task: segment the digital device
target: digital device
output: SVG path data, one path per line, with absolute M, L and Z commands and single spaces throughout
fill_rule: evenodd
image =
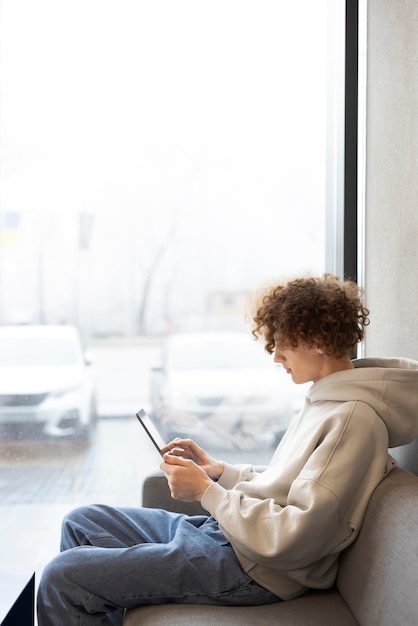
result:
M 162 449 L 166 444 L 149 416 L 143 408 L 136 413 L 138 420 L 142 426 L 156 448 L 161 456 L 163 456 Z

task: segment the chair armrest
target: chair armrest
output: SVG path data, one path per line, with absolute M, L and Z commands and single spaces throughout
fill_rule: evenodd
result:
M 158 471 L 146 477 L 143 484 L 142 495 L 142 506 L 150 508 L 159 508 L 178 513 L 184 513 L 190 515 L 208 515 L 207 511 L 203 509 L 199 502 L 191 502 L 191 503 L 174 500 L 171 496 L 167 481 L 163 472 Z

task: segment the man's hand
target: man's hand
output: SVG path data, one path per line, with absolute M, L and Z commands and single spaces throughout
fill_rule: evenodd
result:
M 213 480 L 217 480 L 224 471 L 224 463 L 216 460 L 209 455 L 194 442 L 190 439 L 183 439 L 177 438 L 162 449 L 164 461 L 159 467 L 165 472 L 173 499 L 188 501 L 201 501 L 204 493 L 208 487 L 212 484 Z
M 206 490 L 213 482 L 204 469 L 198 465 L 193 460 L 186 458 L 168 452 L 164 454 L 164 460 L 159 467 L 165 472 L 171 493 L 172 497 L 177 500 L 181 500 L 186 502 L 201 501 L 203 495 Z
M 172 455 L 180 457 L 194 461 L 199 467 L 203 469 L 210 478 L 214 480 L 218 480 L 224 470 L 224 463 L 213 458 L 209 455 L 199 446 L 195 442 L 190 439 L 184 439 L 176 438 L 165 447 L 162 450 L 163 454 L 168 452 Z

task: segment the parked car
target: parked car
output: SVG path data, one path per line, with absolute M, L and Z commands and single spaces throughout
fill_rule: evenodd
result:
M 153 368 L 151 378 L 151 411 L 164 438 L 169 440 L 175 437 L 190 437 L 208 449 L 251 449 L 275 446 L 283 435 L 291 419 L 302 406 L 307 386 L 297 386 L 289 378 L 282 367 L 274 364 L 271 357 L 265 352 L 262 341 L 255 341 L 250 334 L 225 332 L 221 333 L 195 333 L 173 334 L 166 339 L 163 345 L 160 364 Z
M 0 326 L 0 427 L 3 433 L 21 436 L 27 433 L 48 436 L 89 438 L 96 421 L 96 396 L 91 361 L 83 351 L 79 335 L 76 328 L 69 326 L 29 325 L 27 326 Z

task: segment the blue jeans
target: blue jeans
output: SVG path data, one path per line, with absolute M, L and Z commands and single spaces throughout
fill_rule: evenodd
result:
M 38 626 L 84 626 L 104 624 L 122 625 L 124 609 L 147 604 L 180 603 L 230 605 L 254 605 L 278 602 L 279 598 L 256 583 L 243 571 L 230 544 L 211 517 L 176 514 L 157 509 L 135 508 L 116 509 L 102 504 L 77 508 L 64 519 L 62 529 L 61 552 L 44 570 L 38 590 Z

